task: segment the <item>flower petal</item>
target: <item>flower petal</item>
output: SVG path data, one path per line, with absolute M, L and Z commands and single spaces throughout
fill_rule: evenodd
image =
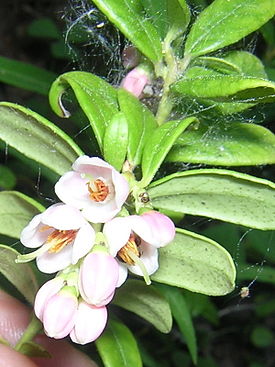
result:
M 21 243 L 25 246 L 31 248 L 36 248 L 40 246 L 44 243 L 48 236 L 48 235 L 54 230 L 50 228 L 45 230 L 42 228 L 45 227 L 41 222 L 42 214 L 39 214 L 34 217 L 26 227 L 22 230 L 20 238 Z
M 102 307 L 98 308 L 88 304 L 85 302 L 80 302 L 78 308 L 77 312 L 75 316 L 75 323 L 74 327 L 70 333 L 70 337 L 73 342 L 80 344 L 86 344 L 91 342 L 97 339 L 103 331 L 106 325 L 107 319 L 107 311 L 106 307 Z
M 175 234 L 175 226 L 171 219 L 167 216 L 163 214 L 156 211 L 150 211 L 140 215 L 146 222 L 150 227 L 152 231 L 152 238 L 150 241 L 143 237 L 145 241 L 156 247 L 162 247 L 166 245 L 171 242 L 174 238 Z
M 129 239 L 131 232 L 131 228 L 130 223 L 128 219 L 130 217 L 119 217 L 113 219 L 105 224 L 103 229 L 103 233 L 106 237 L 108 244 L 110 253 L 112 256 L 116 256 L 117 252 L 126 244 Z
M 68 205 L 62 203 L 58 203 L 48 208 L 42 215 L 42 222 L 47 225 L 56 229 L 61 230 L 72 230 L 80 228 L 84 221 L 83 217 L 78 209 Z
M 119 261 L 118 260 L 119 266 L 119 275 L 118 282 L 116 287 L 118 288 L 119 287 L 126 281 L 128 273 L 128 269 L 127 265 Z
M 64 285 L 64 280 L 59 277 L 50 280 L 45 283 L 38 291 L 35 298 L 34 309 L 36 315 L 42 322 L 42 318 L 45 306 L 50 298 L 54 295 L 59 292 L 59 291 Z
M 56 253 L 52 253 L 46 252 L 36 258 L 37 266 L 40 271 L 46 273 L 54 273 L 58 271 L 62 270 L 71 265 L 72 261 L 72 254 L 73 246 L 74 245 L 70 244 L 66 246 L 65 246 L 61 251 Z
M 76 237 L 73 244 L 72 257 L 72 264 L 76 264 L 80 258 L 84 256 L 90 251 L 94 244 L 95 240 L 95 232 L 93 228 L 89 223 L 85 223 L 79 230 L 77 233 Z
M 142 242 L 140 246 L 140 250 L 142 254 L 140 258 L 140 259 L 143 263 L 149 275 L 153 274 L 157 270 L 159 266 L 158 261 L 158 251 L 155 247 L 148 244 L 149 243 Z M 133 273 L 138 275 L 143 276 L 143 274 L 139 266 L 137 265 L 128 265 L 128 269 Z

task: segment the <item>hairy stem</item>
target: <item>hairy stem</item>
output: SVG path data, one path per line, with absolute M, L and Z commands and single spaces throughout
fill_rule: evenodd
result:
M 15 350 L 20 352 L 21 348 L 22 347 L 24 343 L 31 341 L 41 330 L 42 328 L 41 323 L 36 317 L 33 312 L 31 320 L 27 328 L 15 346 Z

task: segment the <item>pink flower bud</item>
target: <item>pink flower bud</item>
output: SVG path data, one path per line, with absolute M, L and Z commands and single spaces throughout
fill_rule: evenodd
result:
M 144 89 L 144 87 L 148 84 L 150 84 L 150 79 L 149 81 L 148 73 L 140 67 L 136 67 L 127 74 L 123 79 L 120 86 L 138 98 L 140 98 Z
M 73 342 L 80 344 L 85 344 L 93 341 L 97 339 L 105 328 L 107 320 L 107 310 L 105 306 L 101 307 L 95 307 L 85 302 L 80 302 L 78 308 L 75 318 L 75 323 L 74 327 L 70 333 L 70 337 Z
M 90 304 L 94 305 L 99 307 L 107 304 L 111 301 L 118 281 L 119 273 L 119 267 L 117 262 L 112 256 L 105 252 L 92 252 L 86 256 L 80 268 L 79 279 L 79 289 L 80 293 L 84 300 Z
M 42 286 L 37 294 L 34 307 L 36 316 L 43 322 L 45 333 L 50 337 L 58 339 L 66 337 L 71 331 L 74 326 L 74 319 L 77 311 L 78 303 L 77 297 L 74 294 L 74 288 L 66 286 L 59 290 L 61 283 L 57 279 L 53 279 Z

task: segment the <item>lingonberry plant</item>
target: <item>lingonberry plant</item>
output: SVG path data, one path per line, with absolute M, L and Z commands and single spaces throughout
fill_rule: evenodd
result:
M 35 316 L 42 322 L 45 333 L 52 338 L 60 339 L 69 335 L 73 343 L 84 344 L 94 341 L 106 367 L 140 367 L 142 362 L 135 338 L 127 326 L 112 315 L 110 304 L 117 305 L 142 317 L 164 333 L 171 331 L 173 317 L 180 323 L 193 361 L 197 361 L 196 337 L 188 310 L 184 311 L 184 321 L 179 320 L 174 300 L 185 306 L 185 297 L 180 288 L 210 296 L 222 296 L 234 290 L 236 271 L 231 256 L 222 245 L 206 237 L 175 226 L 180 220 L 184 229 L 184 214 L 207 217 L 262 230 L 274 230 L 274 214 L 275 186 L 272 182 L 227 168 L 271 164 L 275 162 L 275 136 L 267 128 L 251 123 L 240 122 L 238 115 L 263 103 L 274 103 L 275 83 L 268 80 L 263 64 L 256 56 L 237 47 L 237 42 L 264 25 L 275 13 L 274 0 L 215 0 L 196 17 L 192 16 L 186 0 L 92 0 L 93 4 L 130 42 L 123 52 L 125 71 L 119 86 L 112 85 L 102 78 L 89 72 L 73 71 L 61 75 L 52 83 L 49 93 L 50 106 L 59 117 L 69 118 L 70 112 L 63 99 L 67 92 L 72 92 L 91 126 L 91 132 L 96 140 L 99 153 L 84 152 L 70 136 L 44 117 L 22 106 L 7 102 L 0 102 L 0 138 L 19 152 L 60 176 L 55 185 L 56 203 L 46 208 L 23 193 L 12 191 L 0 192 L 1 233 L 19 239 L 24 246 L 35 251 L 22 254 L 3 244 L 0 249 L 0 260 L 11 265 L 2 271 L 34 307 Z M 42 325 L 34 319 L 15 348 L 29 355 L 44 354 L 43 348 L 31 341 Z M 35 259 L 38 270 L 51 276 L 47 282 L 38 286 L 34 273 L 28 262 Z M 203 168 L 176 171 L 182 163 L 200 164 Z M 169 168 L 170 175 L 166 175 L 164 167 Z

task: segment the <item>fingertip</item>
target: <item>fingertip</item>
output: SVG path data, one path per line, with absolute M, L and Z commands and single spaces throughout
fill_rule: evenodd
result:
M 38 367 L 35 363 L 25 356 L 14 350 L 10 347 L 2 344 L 0 344 L 0 357 L 1 355 L 0 362 L 0 367 Z

